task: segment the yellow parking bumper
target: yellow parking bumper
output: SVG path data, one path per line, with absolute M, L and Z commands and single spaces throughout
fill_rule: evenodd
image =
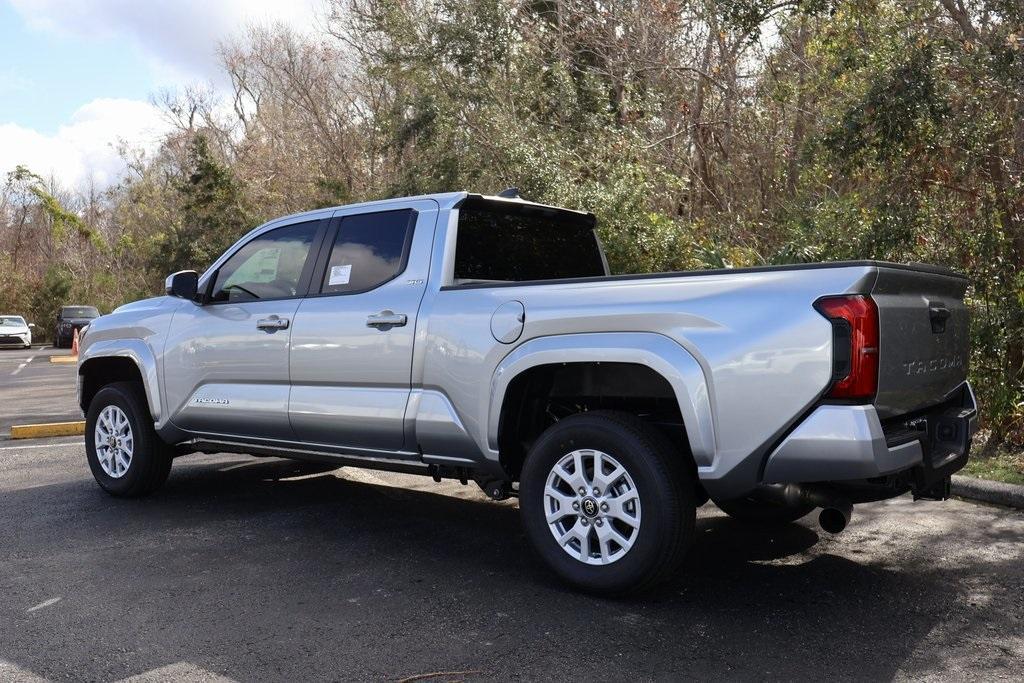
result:
M 22 439 L 61 436 L 67 436 L 84 435 L 85 421 L 74 421 L 72 422 L 49 423 L 39 424 L 17 425 L 11 426 L 11 439 Z

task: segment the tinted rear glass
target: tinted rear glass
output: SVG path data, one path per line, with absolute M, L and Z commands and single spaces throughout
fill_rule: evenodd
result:
M 71 306 L 67 307 L 63 307 L 61 313 L 62 317 L 67 318 L 96 318 L 100 315 L 97 309 L 93 307 L 77 306 Z
M 591 226 L 555 212 L 541 213 L 506 212 L 496 207 L 464 207 L 460 209 L 454 273 L 455 284 L 485 281 L 518 281 L 545 280 L 606 275 L 597 238 Z

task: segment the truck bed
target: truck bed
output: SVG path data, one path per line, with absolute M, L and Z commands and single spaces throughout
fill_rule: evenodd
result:
M 965 381 L 969 350 L 969 316 L 963 299 L 968 283 L 965 277 L 945 267 L 926 264 L 904 264 L 873 260 L 831 262 L 640 274 L 625 274 L 551 280 L 502 282 L 470 282 L 441 288 L 445 290 L 544 286 L 591 283 L 700 278 L 728 274 L 774 273 L 857 267 L 870 267 L 876 275 L 864 282 L 861 293 L 869 294 L 878 306 L 880 334 L 878 392 L 874 402 L 882 419 L 912 412 L 942 402 Z M 932 317 L 944 317 L 941 331 L 933 330 Z

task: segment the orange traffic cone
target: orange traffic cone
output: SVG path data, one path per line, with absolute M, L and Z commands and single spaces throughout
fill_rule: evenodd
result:
M 79 351 L 79 329 L 74 329 L 73 341 L 71 351 L 71 356 L 77 358 Z

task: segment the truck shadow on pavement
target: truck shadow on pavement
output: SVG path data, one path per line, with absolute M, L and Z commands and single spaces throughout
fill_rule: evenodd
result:
M 222 456 L 215 462 L 178 461 L 165 490 L 145 500 L 117 500 L 104 495 L 87 477 L 7 492 L 0 499 L 4 529 L 0 531 L 0 658 L 44 677 L 115 679 L 182 662 L 236 679 L 392 678 L 432 671 L 475 671 L 482 678 L 586 676 L 600 678 L 738 678 L 795 677 L 872 679 L 1017 669 L 1020 641 L 999 645 L 1000 634 L 1020 632 L 1020 559 L 982 553 L 949 559 L 963 543 L 1019 543 L 1013 527 L 962 528 L 908 540 L 881 519 L 917 513 L 875 505 L 857 509 L 853 537 L 820 538 L 811 519 L 769 531 L 739 524 L 705 507 L 697 523 L 697 540 L 678 580 L 652 594 L 616 601 L 578 594 L 558 584 L 530 552 L 513 503 L 495 504 L 471 493 L 441 496 L 430 479 L 402 478 L 412 489 L 353 480 L 293 463 Z

